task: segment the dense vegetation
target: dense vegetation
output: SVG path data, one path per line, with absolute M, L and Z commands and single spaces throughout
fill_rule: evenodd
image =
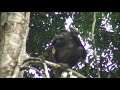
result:
M 30 23 L 30 29 L 28 38 L 27 43 L 27 52 L 32 56 L 36 57 L 40 55 L 41 53 L 49 43 L 54 36 L 56 31 L 56 30 L 64 28 L 65 22 L 69 17 L 72 18 L 73 22 L 71 24 L 77 28 L 79 29 L 81 37 L 82 37 L 84 44 L 85 47 L 88 53 L 86 60 L 86 65 L 79 63 L 78 67 L 76 67 L 76 70 L 86 76 L 86 77 L 95 78 L 97 77 L 97 68 L 98 70 L 99 68 L 100 77 L 103 78 L 119 78 L 120 76 L 120 24 L 120 13 L 118 12 L 97 12 L 96 15 L 96 19 L 94 35 L 94 46 L 93 43 L 91 35 L 93 32 L 92 33 L 93 14 L 95 13 L 91 12 L 31 12 Z M 97 52 L 96 59 L 97 57 L 96 61 L 93 54 L 93 49 L 95 48 Z M 82 67 L 79 67 L 79 65 L 82 65 Z

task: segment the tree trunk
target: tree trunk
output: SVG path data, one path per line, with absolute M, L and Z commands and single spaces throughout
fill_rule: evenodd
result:
M 1 17 L 1 21 L 0 34 L 0 78 L 10 78 L 14 77 L 12 78 L 18 77 L 19 72 L 19 68 L 22 61 L 26 58 L 27 58 L 26 55 L 26 41 L 28 34 L 29 30 L 28 25 L 29 27 L 29 23 L 30 13 L 28 12 L 2 12 L 0 13 Z

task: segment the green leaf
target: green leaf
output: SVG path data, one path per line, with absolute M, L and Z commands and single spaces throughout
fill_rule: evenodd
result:
M 48 57 L 49 56 L 47 52 L 44 52 L 43 55 L 44 57 Z
M 55 56 L 56 49 L 55 51 L 55 48 L 52 48 L 52 52 Z
M 67 78 L 68 74 L 67 72 L 63 72 L 61 75 L 61 78 Z

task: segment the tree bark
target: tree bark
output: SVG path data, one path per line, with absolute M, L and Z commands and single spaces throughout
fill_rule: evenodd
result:
M 19 73 L 19 68 L 20 64 L 24 59 L 29 57 L 26 53 L 26 40 L 28 35 L 29 29 L 29 23 L 30 13 L 28 12 L 1 12 L 1 20 L 0 37 L 0 78 L 8 78 L 17 77 Z

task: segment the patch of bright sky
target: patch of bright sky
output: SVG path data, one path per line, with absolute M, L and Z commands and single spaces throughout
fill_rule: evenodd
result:
M 108 13 L 106 18 L 103 13 L 102 16 L 103 18 L 101 19 L 103 19 L 101 23 L 101 26 L 105 28 L 106 28 L 106 31 L 111 32 L 115 32 L 111 29 L 114 29 L 111 27 L 113 26 L 109 24 L 111 23 L 109 23 L 111 19 L 110 14 L 111 14 L 113 13 Z M 102 26 L 102 25 L 103 25 L 104 26 Z
M 71 17 L 70 16 L 67 20 L 66 18 L 65 24 L 66 22 L 65 26 L 66 30 L 70 31 L 69 30 L 69 26 L 72 22 L 73 24 L 73 21 Z
M 103 19 L 101 23 L 101 27 L 103 27 L 107 30 L 106 31 L 110 32 L 114 32 L 112 27 L 113 26 L 109 24 L 111 23 L 109 23 L 111 19 L 110 14 L 112 14 L 112 12 L 111 12 L 107 14 L 107 17 L 104 16 L 104 14 L 102 14 L 102 18 L 103 16 L 102 20 Z M 115 69 L 111 67 L 115 66 L 117 69 L 117 64 L 113 64 L 111 61 L 113 58 L 113 54 L 111 49 L 110 51 L 109 57 L 110 56 L 108 63 L 107 62 L 106 67 L 108 66 L 110 67 L 108 67 L 110 71 L 111 68 L 111 70 Z M 102 56 L 105 57 L 106 57 L 105 53 L 103 51 Z M 109 47 L 113 47 L 113 46 L 111 41 L 109 45 L 111 46 Z M 115 27 L 118 28 L 118 26 Z M 109 66 L 110 64 L 112 66 Z M 108 71 L 107 68 L 106 71 Z
M 42 77 L 35 73 L 37 72 L 33 69 L 30 69 L 29 72 L 30 73 L 34 74 L 34 78 L 42 78 Z

